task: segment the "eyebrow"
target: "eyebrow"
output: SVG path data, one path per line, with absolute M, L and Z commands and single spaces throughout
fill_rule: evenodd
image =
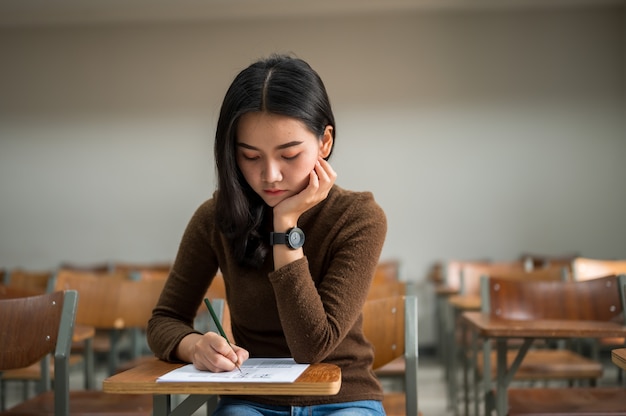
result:
M 299 145 L 303 143 L 302 141 L 292 141 L 280 145 L 276 147 L 276 150 L 280 150 L 292 147 Z M 245 143 L 237 142 L 237 147 L 242 147 L 247 149 L 259 151 L 260 149 Z

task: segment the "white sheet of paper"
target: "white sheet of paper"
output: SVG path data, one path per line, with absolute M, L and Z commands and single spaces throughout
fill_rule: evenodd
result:
M 238 382 L 242 381 L 263 383 L 280 382 L 294 382 L 310 364 L 298 364 L 291 358 L 250 358 L 241 365 L 241 372 L 236 369 L 229 372 L 213 373 L 215 372 L 197 370 L 191 363 L 171 371 L 158 378 L 156 382 Z

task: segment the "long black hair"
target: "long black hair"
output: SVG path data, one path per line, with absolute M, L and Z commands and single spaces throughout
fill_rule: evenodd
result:
M 266 112 L 290 117 L 300 120 L 312 133 L 321 138 L 327 126 L 332 126 L 333 139 L 336 131 L 334 117 L 325 87 L 319 75 L 304 60 L 284 55 L 273 55 L 268 58 L 255 62 L 238 74 L 228 89 L 222 104 L 216 130 L 214 149 L 218 180 L 218 190 L 216 202 L 216 219 L 219 230 L 226 236 L 235 258 L 239 264 L 258 268 L 262 265 L 269 251 L 269 243 L 262 229 L 267 207 L 263 200 L 249 185 L 238 167 L 236 159 L 237 128 L 240 117 L 248 112 Z

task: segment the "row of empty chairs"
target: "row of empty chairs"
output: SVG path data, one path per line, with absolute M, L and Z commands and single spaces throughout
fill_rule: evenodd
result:
M 168 274 L 170 267 L 152 267 L 130 265 L 113 267 L 107 264 L 88 266 L 66 264 L 53 273 L 30 273 L 17 269 L 4 277 L 5 287 L 23 287 L 21 296 L 62 291 L 77 293 L 76 324 L 91 325 L 106 336 L 97 342 L 93 339 L 88 351 L 106 351 L 110 375 L 119 369 L 121 331 L 130 329 L 143 330 Z M 369 298 L 364 309 L 364 330 L 376 349 L 376 369 L 381 368 L 380 378 L 390 374 L 402 378 L 402 392 L 386 392 L 384 404 L 389 415 L 417 414 L 417 301 L 415 296 L 407 296 L 405 283 L 399 281 L 399 264 L 395 261 L 386 261 L 379 265 Z M 97 389 L 81 391 L 80 395 L 70 392 L 70 414 L 89 410 L 89 402 L 98 407 L 119 408 L 119 403 L 112 404 L 118 397 L 105 395 Z M 151 396 L 125 396 L 129 414 L 147 414 L 152 410 Z M 223 277 L 218 273 L 206 295 L 211 299 L 226 299 Z M 36 397 L 40 411 L 55 411 L 52 406 L 54 394 L 50 391 L 45 395 Z M 226 331 L 230 330 L 228 307 L 223 308 L 223 326 Z M 13 410 L 28 410 L 33 401 L 26 401 Z M 39 373 L 43 385 L 49 384 L 47 375 Z M 386 374 L 384 364 L 392 363 L 391 372 Z M 9 375 L 18 368 L 3 372 Z M 394 337 L 387 336 L 390 328 Z M 132 361 L 121 366 L 135 365 Z M 88 377 L 93 377 L 93 367 Z M 61 377 L 66 371 L 57 372 Z M 206 323 L 199 319 L 200 325 Z M 205 312 L 203 307 L 198 312 Z
M 96 384 L 94 367 L 98 354 L 104 355 L 110 375 L 118 370 L 122 353 L 127 361 L 133 359 L 144 352 L 141 336 L 162 289 L 169 266 L 159 264 L 152 267 L 125 264 L 116 271 L 109 266 L 87 266 L 77 267 L 66 265 L 54 271 L 32 272 L 20 269 L 11 270 L 3 275 L 1 292 L 10 293 L 4 297 L 14 297 L 50 293 L 57 291 L 76 290 L 79 299 L 76 316 L 76 327 L 90 327 L 94 332 L 90 338 L 72 344 L 72 369 L 77 360 L 84 366 L 85 391 L 79 396 L 72 394 L 74 410 L 87 409 L 99 406 L 109 406 L 113 409 L 120 403 L 122 398 L 102 394 Z M 18 381 L 23 383 L 32 381 L 38 384 L 37 393 L 45 389 L 45 376 L 37 364 L 22 368 L 13 368 L 0 374 L 1 404 L 4 409 L 6 383 Z M 124 409 L 130 409 L 131 414 L 149 414 L 152 407 L 151 398 L 146 396 L 124 397 Z M 165 277 L 157 279 L 140 279 L 143 270 L 152 273 L 160 272 Z M 22 400 L 26 400 L 30 394 L 26 384 Z M 55 380 L 55 368 L 50 366 L 50 377 Z M 48 402 L 44 400 L 41 406 Z
M 446 371 L 449 404 L 455 414 L 458 414 L 458 367 L 454 365 L 457 359 L 467 361 L 467 336 L 458 324 L 459 317 L 464 311 L 485 309 L 484 294 L 481 296 L 480 286 L 481 278 L 503 278 L 515 281 L 552 281 L 559 285 L 563 282 L 583 281 L 626 273 L 626 260 L 608 260 L 584 258 L 573 255 L 556 257 L 526 255 L 517 260 L 509 262 L 492 262 L 487 260 L 467 261 L 452 261 L 434 266 L 428 279 L 435 284 L 437 296 L 437 326 L 445 330 L 439 333 L 438 345 L 443 351 L 442 356 Z M 517 380 L 556 379 L 582 380 L 587 378 L 593 386 L 596 379 L 602 375 L 602 365 L 596 361 L 598 357 L 597 352 L 591 356 L 582 356 L 576 351 L 552 348 L 554 345 L 544 345 L 544 349 L 538 350 L 532 349 L 522 362 L 516 375 Z M 625 345 L 623 339 L 603 340 L 608 348 L 612 348 Z M 462 395 L 465 399 L 465 414 L 469 413 L 467 388 Z M 477 367 L 480 378 L 486 376 L 480 372 L 482 364 Z M 463 383 L 466 387 L 469 382 L 465 373 Z M 492 364 L 495 369 L 495 361 L 488 359 Z M 489 349 L 483 351 L 490 356 Z M 599 343 L 593 343 L 595 349 Z M 480 354 L 477 359 L 482 360 Z
M 587 322 L 594 326 L 613 324 L 616 320 L 623 323 L 626 312 L 623 306 L 626 300 L 626 275 L 616 276 L 612 275 L 593 279 L 574 281 L 528 281 L 495 277 L 482 279 L 482 295 L 485 300 L 482 305 L 482 313 L 500 320 L 510 320 L 516 322 L 537 320 L 568 321 L 577 321 L 576 330 L 583 338 Z M 508 389 L 508 415 L 533 415 L 557 412 L 561 414 L 595 414 L 600 411 L 614 415 L 626 415 L 626 387 L 602 387 L 593 385 L 589 386 L 545 387 L 539 388 L 535 386 Z M 527 347 L 532 347 L 529 339 L 524 345 L 517 345 L 515 354 Z M 495 403 L 487 401 L 487 412 L 494 407 Z M 486 391 L 488 399 L 492 399 L 492 391 Z M 560 368 L 554 368 L 550 371 L 558 372 Z M 539 360 L 539 367 L 546 364 Z M 508 386 L 496 386 L 505 390 Z M 501 342 L 502 346 L 506 346 L 506 342 Z M 558 327 L 550 330 L 558 331 Z M 551 398 L 544 402 L 545 397 Z M 526 354 L 535 350 L 530 349 Z

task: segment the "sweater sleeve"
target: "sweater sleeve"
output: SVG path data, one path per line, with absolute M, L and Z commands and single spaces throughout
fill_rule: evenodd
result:
M 337 207 L 341 212 L 322 212 L 321 216 L 328 215 L 333 221 L 320 227 L 318 219 L 316 227 L 323 237 L 313 236 L 309 244 L 321 245 L 323 249 L 315 252 L 326 259 L 315 259 L 315 263 L 325 263 L 324 267 L 314 267 L 316 273 L 321 273 L 318 277 L 312 276 L 310 259 L 306 257 L 291 263 L 271 273 L 269 277 L 273 286 L 281 322 L 289 349 L 296 361 L 311 363 L 322 361 L 336 350 L 355 325 L 361 313 L 383 245 L 387 229 L 386 216 L 368 192 L 354 199 L 350 205 Z
M 157 357 L 169 361 L 177 361 L 175 350 L 180 341 L 188 334 L 198 332 L 193 327 L 194 318 L 208 287 L 216 273 L 218 267 L 212 246 L 210 237 L 213 224 L 212 205 L 209 200 L 198 208 L 192 217 L 184 232 L 176 258 L 157 304 L 148 323 L 147 332 L 147 339 L 150 347 Z

